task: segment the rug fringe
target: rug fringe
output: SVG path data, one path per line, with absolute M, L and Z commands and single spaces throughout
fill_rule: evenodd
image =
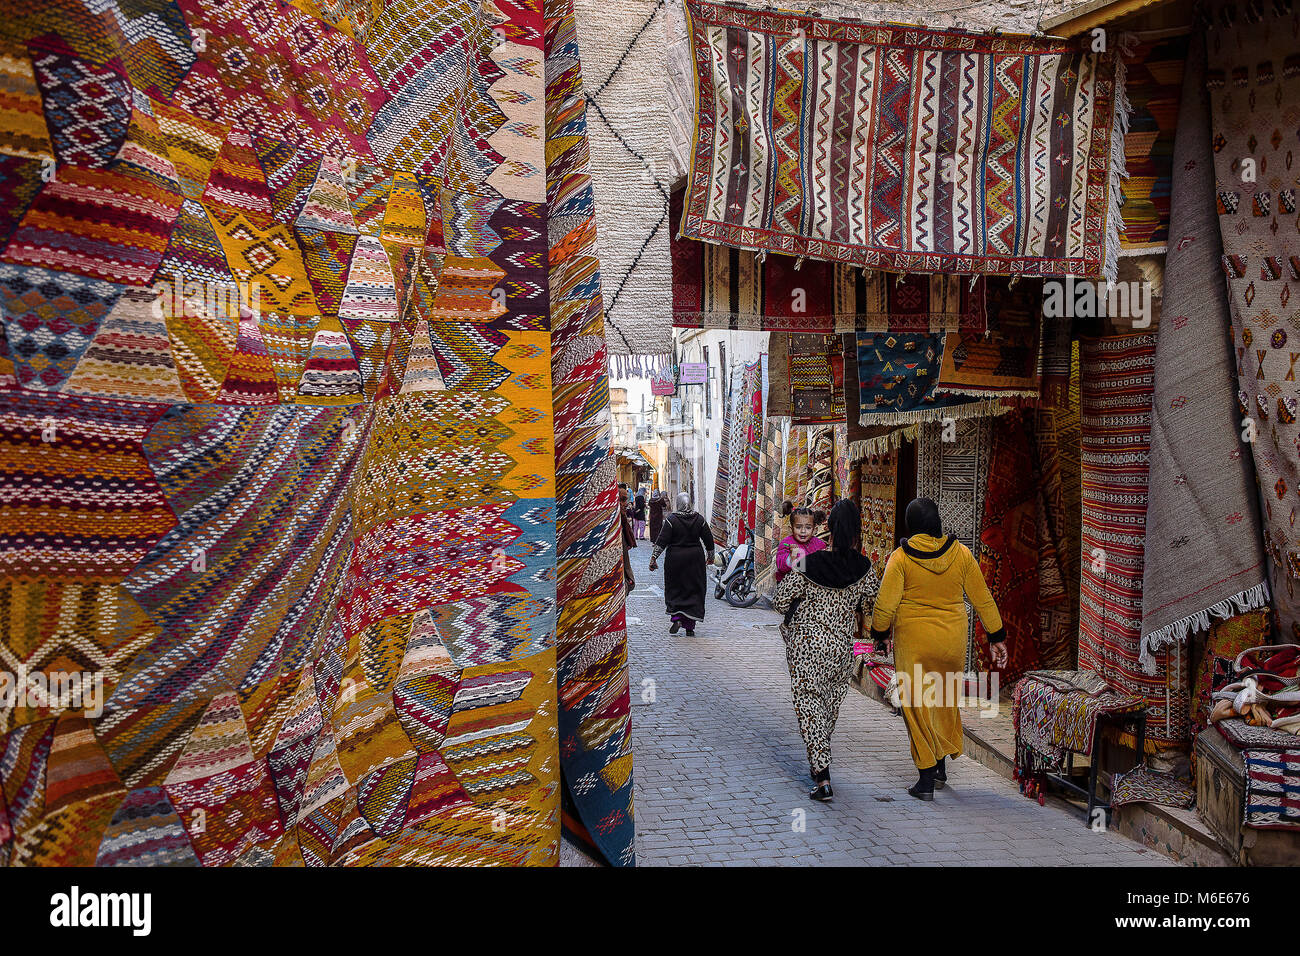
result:
M 1004 414 L 1012 410 L 998 399 L 988 399 L 955 406 L 922 409 L 906 412 L 874 412 L 861 415 L 858 423 L 865 427 L 884 425 L 915 425 L 942 421 L 946 419 L 961 419 L 975 417 L 989 417 Z
M 1040 396 L 1040 390 L 1018 389 L 980 389 L 978 394 L 963 391 L 958 387 L 937 385 L 934 390 L 935 395 L 943 395 L 969 397 L 976 399 L 988 398 L 993 399 L 1031 399 L 1037 401 Z
M 633 354 L 611 353 L 610 360 L 615 373 L 613 377 L 622 379 L 636 377 L 648 378 L 671 370 L 674 356 L 670 353 L 644 354 Z
M 1132 108 L 1126 89 L 1127 70 L 1123 50 L 1137 39 L 1131 34 L 1122 34 L 1119 39 L 1119 48 L 1115 51 L 1114 102 L 1114 117 L 1111 141 L 1110 174 L 1103 275 L 1107 282 L 1112 284 L 1117 281 L 1121 246 L 1120 240 L 1122 217 L 1120 211 L 1121 180 L 1129 177 L 1126 165 L 1125 143 L 1129 128 Z
M 1257 584 L 1180 620 L 1164 626 L 1143 636 L 1140 643 L 1139 659 L 1146 674 L 1155 674 L 1157 669 L 1156 655 L 1176 644 L 1186 642 L 1192 632 L 1208 631 L 1211 626 L 1211 616 L 1224 620 L 1266 607 L 1271 596 L 1266 580 Z
M 923 425 L 940 423 L 944 418 L 995 417 L 1009 413 L 1014 409 L 999 402 L 982 402 L 946 409 L 947 414 L 934 418 L 923 418 L 879 436 L 855 441 L 848 445 L 848 456 L 851 462 L 891 451 L 899 447 L 904 440 L 916 440 Z M 872 424 L 889 424 L 892 422 L 881 422 L 879 416 L 872 416 Z M 916 413 L 892 413 L 900 415 Z

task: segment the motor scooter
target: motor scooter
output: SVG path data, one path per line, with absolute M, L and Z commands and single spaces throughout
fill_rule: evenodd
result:
M 715 598 L 724 599 L 733 607 L 746 608 L 755 604 L 759 597 L 755 579 L 753 536 L 752 529 L 746 528 L 746 542 L 733 549 L 722 549 L 715 560 L 714 592 Z

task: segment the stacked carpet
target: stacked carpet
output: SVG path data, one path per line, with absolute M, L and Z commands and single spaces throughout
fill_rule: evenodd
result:
M 1212 149 L 1218 217 L 1233 334 L 1245 445 L 1253 457 L 1268 561 L 1268 586 L 1284 640 L 1300 642 L 1300 445 L 1300 397 L 1296 396 L 1297 329 L 1300 317 L 1300 167 L 1294 162 L 1296 113 L 1300 106 L 1300 74 L 1295 65 L 1295 51 L 1300 48 L 1300 26 L 1286 5 L 1217 2 L 1205 10 L 1213 29 L 1207 42 L 1206 86 L 1210 96 Z M 1255 583 L 1243 578 L 1242 589 Z
M 1150 496 L 1145 533 L 1150 544 L 1143 582 L 1141 657 L 1144 665 L 1154 669 L 1158 656 L 1211 625 L 1211 618 L 1224 619 L 1264 606 L 1268 599 L 1267 569 L 1252 457 L 1243 446 L 1227 293 L 1220 266 L 1222 247 L 1213 208 L 1215 202 L 1208 100 L 1204 92 L 1204 41 L 1194 40 L 1179 115 L 1171 224 L 1173 238 L 1166 262 L 1167 290 L 1157 337 L 1151 442 Z
M 1083 670 L 1029 671 L 1014 687 L 1012 714 L 1016 754 L 1015 763 L 1017 776 L 1023 779 L 1046 772 L 1060 772 L 1064 767 L 1067 753 L 1092 755 L 1098 718 L 1138 712 L 1145 706 L 1142 698 L 1121 691 L 1110 684 L 1099 674 Z
M 554 865 L 559 857 L 561 790 L 572 791 L 576 817 L 611 863 L 633 863 L 627 669 L 613 471 L 608 460 L 606 358 L 577 50 L 568 3 L 503 7 L 489 17 L 442 0 L 398 0 L 373 8 L 234 2 L 108 2 L 84 7 L 19 3 L 0 26 L 0 191 L 0 487 L 0 562 L 4 575 L 0 652 L 9 671 L 98 673 L 103 699 L 54 701 L 23 696 L 0 704 L 0 858 L 14 865 Z

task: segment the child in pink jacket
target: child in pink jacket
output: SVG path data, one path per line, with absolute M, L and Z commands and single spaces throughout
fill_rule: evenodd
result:
M 805 506 L 793 508 L 790 502 L 785 502 L 782 513 L 790 519 L 792 534 L 781 541 L 776 552 L 775 580 L 779 582 L 793 568 L 801 568 L 803 558 L 826 547 L 826 543 L 814 535 L 815 528 L 824 518 L 821 512 L 816 512 Z

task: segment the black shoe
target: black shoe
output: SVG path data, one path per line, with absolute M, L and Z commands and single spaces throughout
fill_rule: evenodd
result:
M 935 789 L 943 789 L 946 785 L 946 774 L 945 759 L 941 758 L 933 769 L 933 785 Z
M 687 637 L 695 637 L 695 631 L 691 628 L 687 628 L 685 632 Z
M 681 626 L 680 622 L 674 621 L 669 629 L 669 634 L 676 634 L 680 630 Z
M 833 791 L 829 783 L 823 783 L 809 792 L 809 796 L 813 799 L 822 802 L 831 802 L 833 798 Z
M 908 789 L 909 795 L 924 801 L 934 801 L 934 767 L 921 770 L 918 782 Z

